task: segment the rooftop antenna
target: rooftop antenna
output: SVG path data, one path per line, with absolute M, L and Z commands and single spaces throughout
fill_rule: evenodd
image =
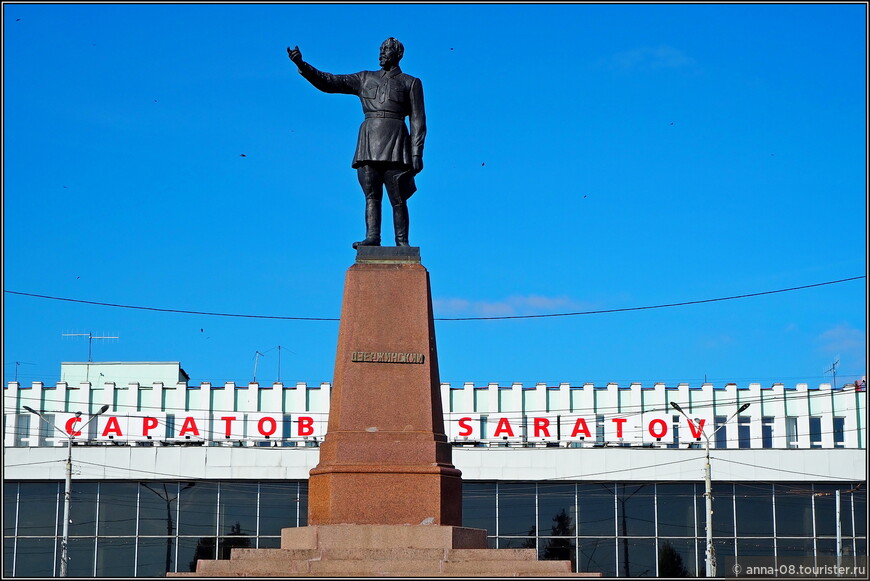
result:
M 18 383 L 18 369 L 21 364 L 34 365 L 33 363 L 24 362 L 18 361 L 14 361 L 15 367 L 15 377 L 14 381 Z
M 95 339 L 118 339 L 118 336 L 95 336 L 92 331 L 87 333 L 63 333 L 62 336 L 88 336 L 88 364 L 86 367 L 86 382 L 90 383 L 89 382 L 89 365 L 92 361 L 92 341 Z
M 836 389 L 836 368 L 840 361 L 839 354 L 836 359 L 833 363 L 830 369 L 826 370 L 825 373 L 831 372 L 833 377 L 832 380 L 832 387 Z
M 94 336 L 92 331 L 87 333 L 63 333 L 62 336 L 88 336 L 88 362 L 92 362 L 92 341 L 95 339 L 118 339 L 118 336 Z
M 263 354 L 257 350 L 256 352 L 255 350 L 255 359 L 253 377 L 253 383 L 256 383 L 256 375 L 259 356 L 263 356 Z
M 277 348 L 278 352 L 277 363 L 277 382 L 280 383 L 280 367 L 281 349 L 281 345 L 278 345 Z

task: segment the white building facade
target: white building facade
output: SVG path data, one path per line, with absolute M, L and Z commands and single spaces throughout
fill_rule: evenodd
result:
M 614 577 L 703 575 L 707 515 L 704 502 L 705 446 L 709 437 L 714 501 L 712 528 L 718 557 L 749 555 L 825 557 L 836 554 L 847 560 L 866 555 L 866 393 L 862 386 L 726 384 L 462 384 L 441 386 L 446 434 L 454 444 L 453 462 L 463 473 L 463 525 L 488 529 L 491 547 L 537 547 L 541 558 L 570 559 L 578 571 L 600 571 Z M 189 384 L 183 370 L 166 365 L 162 381 L 7 384 L 4 389 L 4 572 L 6 576 L 57 576 L 68 434 L 75 433 L 71 452 L 74 469 L 70 537 L 70 576 L 160 576 L 166 571 L 188 571 L 199 558 L 227 558 L 232 547 L 277 547 L 282 527 L 306 525 L 308 471 L 316 466 L 329 412 L 330 383 Z M 78 434 L 76 429 L 105 404 L 110 408 Z M 401 393 L 393 401 L 372 401 L 370 405 L 401 407 Z M 34 409 L 67 434 L 61 434 L 23 406 Z

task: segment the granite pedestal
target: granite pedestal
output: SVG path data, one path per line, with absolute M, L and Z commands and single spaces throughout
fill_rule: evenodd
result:
M 319 465 L 310 471 L 308 527 L 282 529 L 281 549 L 233 549 L 230 560 L 198 561 L 196 572 L 171 574 L 175 576 L 572 576 L 570 561 L 538 561 L 535 549 L 487 549 L 486 530 L 462 527 L 461 473 L 452 465 L 452 450 L 444 431 L 429 275 L 420 262 L 419 247 L 359 247 L 356 263 L 347 270 L 327 432 L 320 449 Z

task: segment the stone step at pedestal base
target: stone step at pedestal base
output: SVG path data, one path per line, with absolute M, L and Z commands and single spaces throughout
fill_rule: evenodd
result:
M 232 549 L 230 560 L 200 560 L 194 573 L 168 573 L 170 577 L 283 577 L 291 576 L 358 577 L 517 577 L 521 576 L 558 577 L 601 576 L 596 573 L 572 573 L 570 561 L 538 561 L 536 549 L 486 549 L 486 530 L 436 525 L 316 525 L 282 530 L 282 549 Z

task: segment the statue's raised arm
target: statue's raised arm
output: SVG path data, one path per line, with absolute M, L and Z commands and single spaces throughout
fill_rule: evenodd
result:
M 301 52 L 299 49 L 298 45 L 292 49 L 289 47 L 287 47 L 287 52 L 289 57 L 291 61 L 298 65 L 303 62 Z

